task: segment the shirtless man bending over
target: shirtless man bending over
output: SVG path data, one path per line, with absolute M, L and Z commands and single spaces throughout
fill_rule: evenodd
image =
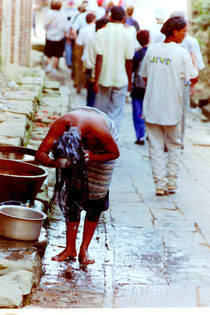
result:
M 116 142 L 118 137 L 117 130 L 112 121 L 108 116 L 97 109 L 84 107 L 75 109 L 59 118 L 54 122 L 47 135 L 38 149 L 36 155 L 36 161 L 45 166 L 50 167 L 55 167 L 59 175 L 58 193 L 57 195 L 60 207 L 64 214 L 66 221 L 66 248 L 59 254 L 51 258 L 56 261 L 62 261 L 68 258 L 73 258 L 77 256 L 76 245 L 76 238 L 80 221 L 80 214 L 81 210 L 86 210 L 86 215 L 84 225 L 82 242 L 78 256 L 81 264 L 93 264 L 95 260 L 89 258 L 88 252 L 88 248 L 93 236 L 100 217 L 101 212 L 108 209 L 109 201 L 109 188 L 114 168 L 115 161 L 119 156 L 119 150 Z M 86 187 L 86 191 L 83 191 L 81 187 Z M 85 174 L 87 183 L 85 186 Z

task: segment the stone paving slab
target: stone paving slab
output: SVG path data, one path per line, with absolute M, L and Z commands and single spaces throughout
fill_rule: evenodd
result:
M 153 286 L 145 285 L 130 285 L 128 284 L 117 288 L 113 303 L 113 307 L 118 308 L 152 308 L 164 308 L 183 307 L 181 308 L 190 307 L 196 307 L 201 306 L 198 303 L 198 299 L 196 295 L 197 291 L 197 286 L 178 286 L 158 285 Z
M 31 117 L 35 110 L 35 103 L 32 101 L 28 100 L 12 99 L 14 100 L 9 100 L 7 101 L 8 111 L 19 114 L 26 115 L 29 117 Z
M 36 90 L 34 91 L 21 90 L 17 91 L 13 91 L 7 92 L 7 96 L 6 94 L 8 100 L 16 100 L 31 101 L 35 100 L 35 97 L 37 97 L 37 92 Z

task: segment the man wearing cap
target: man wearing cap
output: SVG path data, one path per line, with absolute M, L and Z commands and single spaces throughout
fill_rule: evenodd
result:
M 163 25 L 166 18 L 166 11 L 164 8 L 160 7 L 158 7 L 157 9 L 156 7 L 155 13 L 156 25 L 149 30 L 150 32 L 150 42 L 151 44 L 155 43 L 162 42 L 165 40 L 165 35 L 160 32 L 162 31 L 160 31 Z

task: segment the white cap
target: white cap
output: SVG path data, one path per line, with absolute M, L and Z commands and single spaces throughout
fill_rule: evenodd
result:
M 158 20 L 162 20 L 164 21 L 166 19 L 167 15 L 167 10 L 165 8 L 161 7 L 157 7 L 155 10 L 155 18 L 160 19 Z

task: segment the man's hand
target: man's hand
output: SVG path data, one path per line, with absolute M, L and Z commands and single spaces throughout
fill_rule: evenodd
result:
M 98 82 L 94 81 L 93 90 L 96 94 L 98 93 L 98 89 L 99 85 Z
M 54 163 L 53 163 L 55 168 L 67 168 L 71 166 L 71 163 L 69 159 L 65 158 L 63 158 L 61 157 L 54 161 Z
M 127 91 L 130 92 L 131 92 L 132 87 L 132 83 L 130 82 L 128 83 L 128 87 Z
M 88 150 L 83 150 L 84 154 L 85 162 L 88 163 L 90 159 L 90 151 Z

